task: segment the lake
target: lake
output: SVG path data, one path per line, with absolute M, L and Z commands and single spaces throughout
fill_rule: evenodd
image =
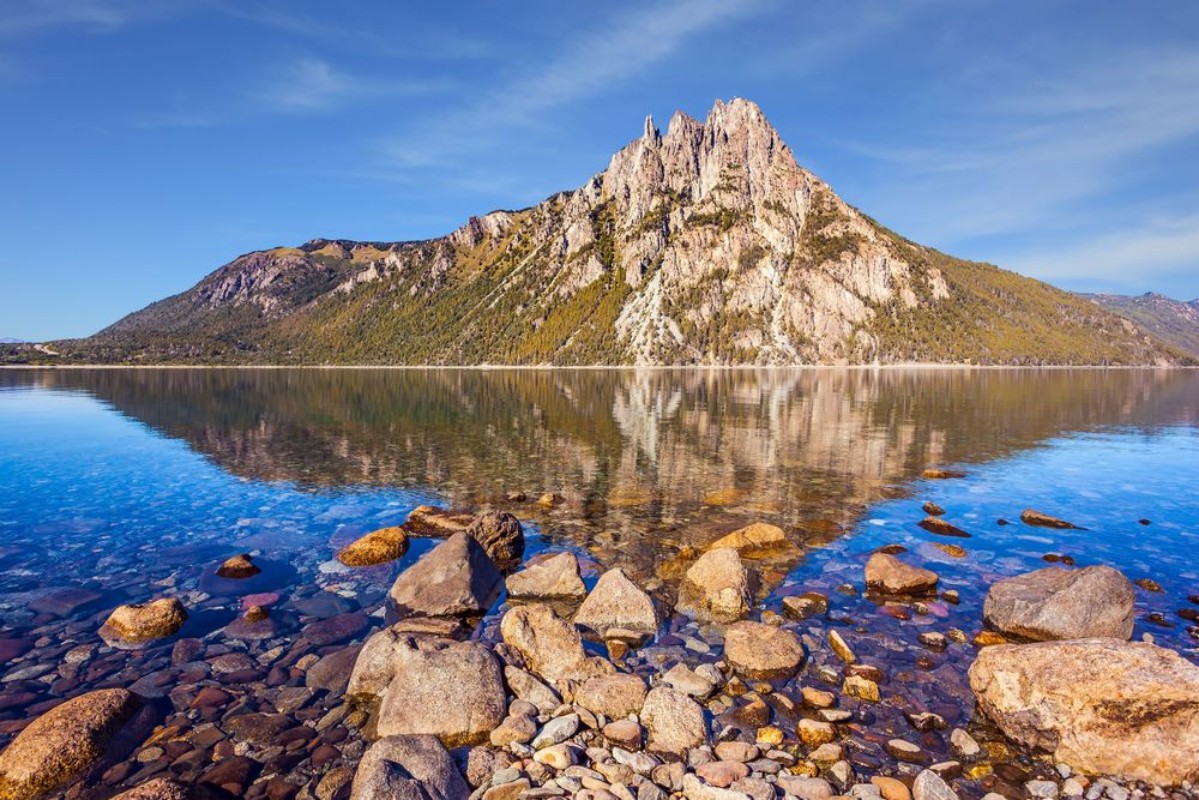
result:
M 368 531 L 401 523 L 421 503 L 462 509 L 501 508 L 521 518 L 532 554 L 568 550 L 579 556 L 589 586 L 603 570 L 618 566 L 668 609 L 688 559 L 723 534 L 756 521 L 780 526 L 795 547 L 790 556 L 758 565 L 760 609 L 782 613 L 782 598 L 814 590 L 829 597 L 829 614 L 799 623 L 811 651 L 801 681 L 819 685 L 822 667 L 836 662 L 823 643 L 829 628 L 850 631 L 859 657 L 888 671 L 889 700 L 855 719 L 851 762 L 864 771 L 893 766 L 880 743 L 912 732 L 904 712 L 933 711 L 987 743 L 987 757 L 965 781 L 966 794 L 1017 784 L 1046 766 L 1006 745 L 977 719 L 963 675 L 974 656 L 986 587 L 995 580 L 1057 562 L 1112 565 L 1137 582 L 1135 632 L 1198 661 L 1199 637 L 1189 596 L 1199 594 L 1199 372 L 1184 370 L 541 370 L 17 369 L 0 372 L 0 747 L 49 707 L 94 687 L 133 686 L 159 703 L 165 734 L 92 780 L 99 786 L 129 786 L 165 774 L 241 787 L 250 796 L 287 796 L 283 782 L 310 792 L 335 770 L 353 766 L 363 750 L 362 715 L 306 680 L 306 667 L 382 628 L 385 596 L 395 576 L 438 542 L 421 538 L 391 566 L 351 570 L 333 560 L 333 552 Z M 903 546 L 909 559 L 935 570 L 961 602 L 883 603 L 861 593 L 864 561 L 885 544 Z M 177 636 L 134 651 L 108 648 L 95 633 L 114 606 L 166 595 L 181 597 L 191 616 Z M 674 614 L 655 643 L 633 657 L 645 665 L 720 646 L 720 632 Z M 227 721 L 263 709 L 282 715 L 280 729 L 262 740 L 231 735 Z M 225 557 L 252 551 L 264 572 L 241 585 L 213 574 Z M 228 628 L 249 601 L 270 607 L 270 624 L 257 639 Z M 940 538 L 918 527 L 929 501 L 969 537 Z M 1057 530 L 1020 523 L 1026 507 L 1066 519 L 1081 529 Z M 962 642 L 931 650 L 917 640 L 925 631 L 961 631 Z M 919 741 L 938 761 L 950 756 L 944 731 L 931 731 Z M 495 639 L 502 600 L 473 635 Z M 957 471 L 964 477 L 940 481 L 921 477 L 929 466 Z M 193 652 L 180 655 L 180 640 L 199 640 Z

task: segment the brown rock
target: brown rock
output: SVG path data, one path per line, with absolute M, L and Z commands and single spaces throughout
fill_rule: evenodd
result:
M 575 624 L 591 631 L 602 638 L 606 638 L 609 629 L 622 629 L 652 636 L 657 633 L 658 617 L 656 609 L 651 598 L 628 578 L 621 569 L 615 568 L 604 573 L 578 610 L 574 619 Z
M 607 660 L 586 656 L 579 633 L 574 626 L 557 616 L 548 606 L 541 604 L 513 607 L 502 618 L 500 627 L 503 640 L 514 647 L 526 661 L 530 669 L 552 684 L 564 678 L 581 681 L 593 676 L 609 673 L 614 669 Z
M 507 572 L 519 566 L 525 547 L 525 539 L 521 524 L 515 516 L 506 512 L 491 511 L 478 515 L 467 528 L 466 532 L 478 541 L 496 567 L 502 571 Z
M 110 645 L 128 647 L 172 635 L 178 631 L 188 617 L 186 610 L 177 598 L 162 598 L 143 604 L 123 605 L 114 610 L 100 630 L 99 635 Z
M 868 560 L 865 571 L 867 587 L 890 594 L 913 595 L 925 594 L 934 591 L 939 580 L 936 573 L 926 569 L 912 566 L 889 554 L 876 552 Z
M 934 516 L 940 516 L 945 513 L 945 509 L 932 501 L 927 501 L 922 505 L 922 509 L 927 515 Z
M 470 789 L 447 750 L 435 737 L 428 735 L 405 735 L 382 737 L 369 747 L 361 759 L 352 784 L 351 800 L 462 800 L 470 795 Z
M 346 566 L 355 567 L 373 566 L 390 562 L 400 558 L 407 552 L 409 545 L 408 535 L 402 527 L 395 526 L 375 530 L 355 540 L 336 554 L 336 559 Z
M 1020 514 L 1021 521 L 1030 526 L 1045 527 L 1060 529 L 1081 529 L 1077 526 L 1064 520 L 1059 519 L 1032 509 L 1026 509 Z
M 938 535 L 965 538 L 970 538 L 970 534 L 938 516 L 929 515 L 919 523 L 920 527 L 927 531 Z
M 499 662 L 487 647 L 475 642 L 443 642 L 425 643 L 425 648 L 399 647 L 394 650 L 393 677 L 384 693 L 377 723 L 378 736 L 429 734 L 436 736 L 449 748 L 486 742 L 492 730 L 505 719 L 507 708 L 507 698 Z
M 112 800 L 189 800 L 191 793 L 188 787 L 184 784 L 171 778 L 154 778 L 116 796 Z
M 685 695 L 666 687 L 656 687 L 649 692 L 641 712 L 641 720 L 648 732 L 647 750 L 683 756 L 689 749 L 706 744 L 707 728 L 702 707 Z
M 646 684 L 641 677 L 631 674 L 616 674 L 593 677 L 587 680 L 580 685 L 575 694 L 575 703 L 596 714 L 601 714 L 611 719 L 618 719 L 639 713 L 645 701 L 647 690 Z
M 708 550 L 732 548 L 743 558 L 759 559 L 797 549 L 789 541 L 781 528 L 766 523 L 756 522 L 725 535 L 709 546 Z
M 721 788 L 727 788 L 737 781 L 748 776 L 751 771 L 746 764 L 736 761 L 713 761 L 697 766 L 694 772 L 709 785 Z
M 745 618 L 753 605 L 753 593 L 749 574 L 743 565 L 736 549 L 723 547 L 709 550 L 688 569 L 679 588 L 678 610 L 691 612 L 700 621 L 732 622 Z
M 736 672 L 744 677 L 756 679 L 777 679 L 789 677 L 796 672 L 805 659 L 805 651 L 798 638 L 791 632 L 772 626 L 750 621 L 742 621 L 729 626 L 725 633 L 725 657 Z
M 1081 640 L 990 647 L 980 651 L 969 671 L 969 681 L 980 708 L 1007 736 L 1023 744 L 1051 752 L 1055 760 L 1084 771 L 1166 786 L 1199 779 L 1199 762 L 1194 757 L 1199 751 L 1199 668 L 1172 651 L 1146 643 L 1094 638 Z
M 928 468 L 922 471 L 922 478 L 933 480 L 940 480 L 961 478 L 965 477 L 965 472 L 938 468 Z
M 1094 566 L 1078 570 L 1049 567 L 997 582 L 991 586 L 984 604 L 984 619 L 1001 632 L 1036 640 L 1053 640 L 1098 637 L 1108 637 L 1129 640 L 1133 632 L 1135 593 L 1130 583 L 1119 571 L 1105 566 Z
M 124 689 L 113 688 L 93 691 L 74 698 L 54 707 L 25 727 L 0 755 L 0 798 L 11 800 L 36 797 L 63 788 L 83 776 L 104 759 L 122 727 L 142 706 L 141 699 Z
M 452 536 L 429 552 L 399 575 L 390 591 L 390 598 L 400 613 L 430 616 L 476 616 L 485 612 L 499 593 L 502 577 L 480 544 L 469 534 L 462 532 Z
M 261 569 L 253 564 L 251 555 L 247 553 L 234 556 L 223 562 L 216 572 L 217 577 L 233 579 L 243 579 L 251 577 L 260 573 Z
M 415 508 L 408 516 L 403 526 L 412 536 L 438 538 L 446 538 L 465 531 L 475 519 L 470 513 L 451 511 L 430 505 L 423 505 Z
M 573 553 L 563 552 L 529 566 L 505 579 L 509 596 L 515 598 L 555 599 L 576 598 L 586 596 L 586 589 L 580 576 L 579 564 L 577 558 Z

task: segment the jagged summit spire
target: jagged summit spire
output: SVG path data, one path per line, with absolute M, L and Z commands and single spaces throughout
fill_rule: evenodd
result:
M 646 115 L 644 123 L 643 137 L 647 139 L 657 139 L 659 135 L 657 128 L 655 127 L 652 115 Z

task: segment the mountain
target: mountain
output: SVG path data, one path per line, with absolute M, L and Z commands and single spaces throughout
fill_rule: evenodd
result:
M 6 337 L 0 337 L 0 344 L 23 344 L 27 343 L 26 340 L 16 338 Z
M 1180 350 L 1199 357 L 1199 299 L 1188 302 L 1178 301 L 1150 291 L 1142 295 L 1132 296 L 1109 294 L 1091 294 L 1082 296 L 1097 304 L 1123 316 L 1154 336 Z
M 439 239 L 394 243 L 315 239 L 299 247 L 281 247 L 242 255 L 180 294 L 155 303 L 83 341 L 54 343 L 66 360 L 104 362 L 427 364 L 745 364 L 951 362 L 998 364 L 1176 364 L 1183 355 L 1144 334 L 1134 324 L 1086 300 L 991 265 L 962 261 L 902 238 L 847 204 L 825 183 L 800 166 L 755 103 L 737 99 L 716 104 L 702 123 L 678 111 L 663 136 L 647 117 L 642 135 L 614 155 L 606 169 L 577 190 L 559 193 L 528 209 L 487 213 Z

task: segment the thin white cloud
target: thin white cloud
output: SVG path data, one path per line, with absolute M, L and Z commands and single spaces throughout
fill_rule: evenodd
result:
M 325 60 L 308 55 L 268 65 L 258 77 L 242 79 L 243 86 L 230 90 L 227 96 L 214 101 L 191 103 L 173 109 L 143 114 L 135 120 L 143 127 L 207 127 L 265 115 L 320 115 L 333 113 L 359 103 L 422 94 L 445 89 L 448 85 L 446 81 L 438 79 L 407 80 L 403 79 L 379 80 L 358 76 L 338 69 Z
M 545 111 L 615 89 L 679 50 L 690 39 L 721 24 L 754 14 L 773 4 L 771 0 L 747 0 L 735 4 L 719 0 L 674 0 L 640 8 L 619 19 L 599 19 L 594 27 L 562 43 L 557 53 L 544 61 L 531 63 L 518 76 L 483 91 L 476 101 L 455 108 L 406 134 L 384 143 L 383 149 L 398 168 L 448 166 L 460 152 L 474 151 L 488 141 L 493 141 L 498 131 L 536 124 Z
M 1088 200 L 1113 189 L 1122 178 L 1120 167 L 1130 159 L 1199 136 L 1199 53 L 1163 50 L 1108 53 L 1104 63 L 1076 65 L 1076 71 L 1034 80 L 1025 75 L 1002 83 L 968 108 L 969 116 L 944 115 L 921 145 L 899 146 L 854 143 L 847 146 L 854 152 L 886 163 L 893 182 L 879 193 L 881 204 L 899 211 L 898 222 L 927 231 L 934 230 L 945 241 L 1024 232 L 1049 220 L 1066 227 L 1080 222 Z
M 1008 263 L 1018 270 L 1056 281 L 1076 283 L 1082 281 L 1114 282 L 1135 291 L 1145 287 L 1162 287 L 1177 278 L 1194 275 L 1199 268 L 1199 213 L 1176 217 L 1155 218 L 1145 223 L 1086 240 L 1061 248 L 1029 252 L 1013 257 Z
M 0 35 L 26 35 L 61 27 L 76 27 L 99 32 L 113 31 L 138 21 L 172 15 L 185 11 L 196 4 L 190 0 L 4 0 L 4 8 L 0 16 Z

